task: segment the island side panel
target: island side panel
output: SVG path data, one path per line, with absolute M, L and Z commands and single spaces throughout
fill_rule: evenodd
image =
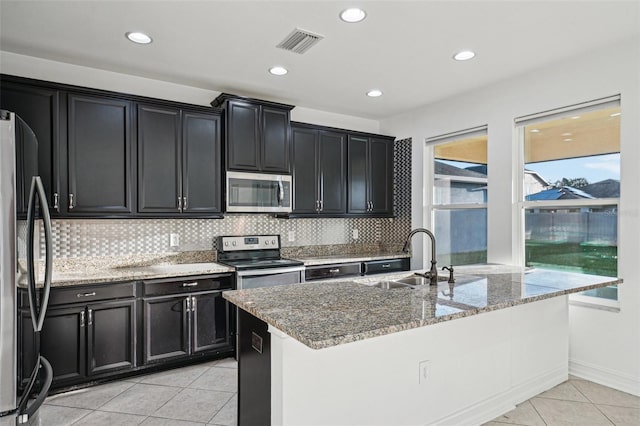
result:
M 519 403 L 567 379 L 567 349 L 568 333 L 566 296 L 546 300 L 319 350 L 313 350 L 271 326 L 272 426 L 334 425 L 371 426 L 430 424 L 480 424 L 508 411 Z M 420 364 L 426 360 L 426 373 Z
M 271 417 L 271 338 L 267 324 L 241 309 L 238 310 L 238 426 L 269 426 Z

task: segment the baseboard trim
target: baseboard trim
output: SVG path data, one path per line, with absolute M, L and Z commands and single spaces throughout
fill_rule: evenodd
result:
M 569 374 L 624 392 L 629 393 L 633 395 L 640 396 L 640 380 L 629 375 L 607 368 L 574 359 L 569 359 Z
M 461 426 L 482 424 L 492 420 L 514 409 L 516 405 L 533 397 L 567 380 L 568 376 L 566 367 L 559 367 L 555 369 L 534 378 L 513 386 L 505 392 L 502 392 L 482 401 L 436 421 L 430 424 L 434 426 L 445 426 L 456 425 Z

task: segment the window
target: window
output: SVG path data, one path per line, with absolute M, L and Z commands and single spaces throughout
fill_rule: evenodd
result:
M 428 139 L 427 141 L 433 153 L 432 218 L 434 234 L 437 239 L 437 263 L 444 265 L 454 265 L 486 263 L 487 255 L 487 134 L 486 126 Z
M 620 194 L 620 120 L 621 114 L 619 98 L 615 97 L 596 101 L 583 105 L 516 120 L 523 147 L 523 179 L 521 203 L 524 220 L 524 262 L 526 266 L 608 276 L 617 276 L 618 201 Z M 589 291 L 583 294 L 617 301 L 617 286 Z

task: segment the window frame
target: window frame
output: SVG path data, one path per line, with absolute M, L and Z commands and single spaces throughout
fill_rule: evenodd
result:
M 605 198 L 562 200 L 544 200 L 526 201 L 524 191 L 525 181 L 525 127 L 529 125 L 558 118 L 609 107 L 615 105 L 621 107 L 620 94 L 609 97 L 603 98 L 526 116 L 514 118 L 514 143 L 516 147 L 513 160 L 513 209 L 512 258 L 515 264 L 525 266 L 525 213 L 527 209 L 544 208 L 553 208 L 615 206 L 619 213 L 622 193 L 619 198 Z M 619 311 L 620 303 L 619 297 L 615 300 L 581 294 L 570 294 L 569 299 L 570 304 L 617 312 Z M 618 225 L 616 239 L 620 241 L 620 229 Z M 619 152 L 622 160 L 622 147 Z M 619 226 L 619 216 L 617 218 Z

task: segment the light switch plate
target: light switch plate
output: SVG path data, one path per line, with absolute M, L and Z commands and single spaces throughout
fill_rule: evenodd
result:
M 170 236 L 170 247 L 178 247 L 179 245 L 179 234 L 175 233 L 171 233 Z

